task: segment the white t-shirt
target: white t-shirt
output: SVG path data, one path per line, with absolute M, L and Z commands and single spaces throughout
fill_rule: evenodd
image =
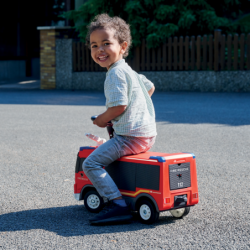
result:
M 152 82 L 147 79 L 144 75 L 138 74 L 122 59 L 112 65 L 106 74 L 106 79 L 104 85 L 104 91 L 106 99 L 106 107 L 108 108 L 121 105 L 127 105 L 126 110 L 119 116 L 112 120 L 114 130 L 116 134 L 121 135 L 140 137 L 151 137 L 157 135 L 156 128 L 154 107 L 151 99 L 148 93 L 149 90 L 154 86 Z

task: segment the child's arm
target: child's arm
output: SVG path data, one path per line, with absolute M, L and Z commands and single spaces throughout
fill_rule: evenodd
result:
M 93 124 L 95 124 L 100 127 L 106 127 L 108 122 L 120 115 L 124 112 L 127 106 L 125 105 L 119 105 L 121 106 L 116 106 L 108 108 L 104 113 L 100 115 L 94 120 Z
M 144 84 L 147 90 L 150 97 L 151 97 L 155 90 L 154 84 L 143 75 L 142 74 L 138 74 L 141 80 Z
M 155 89 L 154 85 L 148 92 L 149 96 L 151 97 L 155 90 Z

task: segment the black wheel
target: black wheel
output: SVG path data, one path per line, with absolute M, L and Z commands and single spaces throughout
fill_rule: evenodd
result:
M 87 210 L 93 213 L 97 213 L 101 211 L 104 206 L 104 202 L 102 198 L 100 196 L 97 191 L 93 190 L 91 190 L 87 192 L 84 197 L 84 204 Z
M 143 200 L 139 201 L 138 205 L 139 221 L 145 224 L 151 224 L 157 221 L 159 217 L 159 212 L 157 212 L 155 206 L 149 201 L 145 199 L 146 200 Z
M 181 219 L 182 218 L 187 215 L 190 211 L 190 207 L 184 207 L 186 208 L 182 208 L 171 210 L 170 209 L 170 213 L 171 213 L 173 217 Z

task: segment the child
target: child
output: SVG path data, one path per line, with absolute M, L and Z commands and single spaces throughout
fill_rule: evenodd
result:
M 104 224 L 110 222 L 123 222 L 131 220 L 132 216 L 126 203 L 116 185 L 110 176 L 102 167 L 107 166 L 119 158 L 126 155 L 137 154 L 148 150 L 154 145 L 156 134 L 155 114 L 151 96 L 155 89 L 153 83 L 148 80 L 145 76 L 137 74 L 123 59 L 128 55 L 128 51 L 131 44 L 131 38 L 129 25 L 125 21 L 118 17 L 111 18 L 106 14 L 102 14 L 97 16 L 88 28 L 87 43 L 90 46 L 92 59 L 101 66 L 107 68 L 106 79 L 104 85 L 104 89 L 106 100 L 106 111 L 97 117 L 93 123 L 100 127 L 106 127 L 107 123 L 112 120 L 114 132 L 114 137 L 98 147 L 87 158 L 83 164 L 83 170 L 95 187 L 100 195 L 106 200 L 112 201 L 113 205 L 113 209 L 107 213 L 102 215 L 98 215 L 89 221 L 93 224 Z

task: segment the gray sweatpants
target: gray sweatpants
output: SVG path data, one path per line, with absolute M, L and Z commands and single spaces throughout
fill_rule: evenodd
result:
M 122 196 L 116 185 L 112 179 L 103 167 L 105 167 L 121 157 L 127 155 L 132 155 L 137 154 L 148 151 L 153 145 L 155 141 L 155 137 L 140 137 L 124 136 L 116 135 L 114 132 L 114 137 L 101 145 L 90 154 L 83 163 L 82 167 L 84 172 L 93 184 L 96 189 L 100 195 L 106 200 L 112 200 L 116 198 Z

